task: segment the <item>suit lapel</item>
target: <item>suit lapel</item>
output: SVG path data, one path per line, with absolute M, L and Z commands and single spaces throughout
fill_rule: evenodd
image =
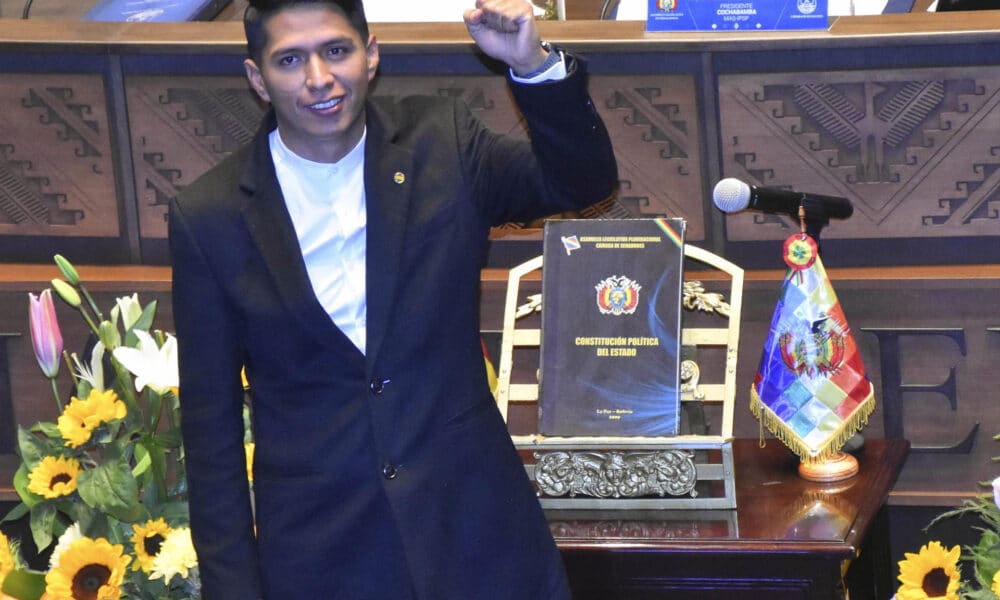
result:
M 315 296 L 301 252 L 296 233 L 282 196 L 270 154 L 268 135 L 275 126 L 272 113 L 261 128 L 254 141 L 253 155 L 248 163 L 241 179 L 241 187 L 248 192 L 243 212 L 244 220 L 286 308 L 317 340 L 329 344 L 331 335 L 343 335 L 333 323 Z
M 394 143 L 395 126 L 384 112 L 369 104 L 368 111 L 368 129 L 365 156 L 365 175 L 367 219 L 367 353 L 370 363 L 376 357 L 387 330 L 390 315 L 395 301 L 395 290 L 399 273 L 402 249 L 413 183 L 410 176 L 413 163 L 412 152 Z

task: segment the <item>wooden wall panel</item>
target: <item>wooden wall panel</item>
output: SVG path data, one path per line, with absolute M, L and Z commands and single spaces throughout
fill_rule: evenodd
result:
M 849 221 L 833 221 L 823 234 L 829 238 L 911 238 L 984 236 L 1000 234 L 997 206 L 1000 196 L 1000 67 L 899 70 L 827 71 L 722 75 L 719 84 L 723 174 L 758 185 L 773 185 L 849 198 L 856 209 Z M 730 215 L 726 228 L 730 240 L 777 240 L 789 235 L 789 219 L 750 214 Z
M 117 237 L 120 231 L 108 113 L 103 81 L 100 75 L 61 73 L 34 74 L 9 73 L 0 75 L 0 236 L 64 236 Z
M 128 78 L 126 85 L 133 166 L 141 236 L 145 238 L 166 239 L 166 210 L 168 202 L 186 186 L 237 148 L 251 141 L 263 113 L 263 108 L 243 77 L 212 76 L 190 77 L 162 76 L 138 76 Z
M 695 242 L 705 240 L 703 150 L 701 136 L 702 112 L 698 104 L 695 77 L 687 74 L 634 75 L 622 76 L 599 74 L 591 77 L 590 88 L 611 135 L 619 165 L 620 188 L 617 200 L 619 208 L 612 216 L 624 218 L 682 217 L 687 220 L 687 239 Z

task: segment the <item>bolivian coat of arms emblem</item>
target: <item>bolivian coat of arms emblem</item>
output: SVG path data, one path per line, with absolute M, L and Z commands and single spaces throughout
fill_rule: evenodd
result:
M 602 314 L 619 315 L 634 313 L 638 305 L 640 285 L 626 276 L 611 276 L 598 283 L 595 287 L 597 294 L 596 301 L 598 308 Z

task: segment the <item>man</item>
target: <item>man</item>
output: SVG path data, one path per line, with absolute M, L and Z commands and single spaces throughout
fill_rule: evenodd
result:
M 179 344 L 184 436 L 192 526 L 205 599 L 544 600 L 568 598 L 564 573 L 542 512 L 487 386 L 478 331 L 479 272 L 484 263 L 490 225 L 584 207 L 608 196 L 616 184 L 616 167 L 607 133 L 587 95 L 582 62 L 541 45 L 529 4 L 523 0 L 481 0 L 464 15 L 469 32 L 483 52 L 510 65 L 511 88 L 531 131 L 531 144 L 489 133 L 460 102 L 438 98 L 372 99 L 367 90 L 379 64 L 378 41 L 369 34 L 360 0 L 253 0 L 245 20 L 250 57 L 245 64 L 250 85 L 271 107 L 255 140 L 190 186 L 170 210 L 170 236 L 174 270 L 174 312 Z M 254 513 L 243 465 L 240 370 L 244 364 L 254 395 Z

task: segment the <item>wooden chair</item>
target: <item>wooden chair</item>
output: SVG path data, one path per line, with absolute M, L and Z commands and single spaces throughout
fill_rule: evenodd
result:
M 729 282 L 728 302 L 721 293 L 706 291 L 700 280 L 685 280 L 683 294 L 681 375 L 682 403 L 681 426 L 693 431 L 670 437 L 550 437 L 535 433 L 511 435 L 517 448 L 530 456 L 526 463 L 544 508 L 685 508 L 698 509 L 735 508 L 732 438 L 737 359 L 743 286 L 743 269 L 698 247 L 685 245 L 684 256 L 712 268 L 703 273 L 722 283 Z M 541 347 L 541 329 L 517 326 L 520 317 L 545 307 L 539 295 L 526 305 L 521 303 L 524 276 L 542 268 L 543 256 L 538 256 L 511 269 L 508 280 L 498 371 L 497 403 L 506 420 L 511 405 L 537 405 L 539 394 L 537 375 L 534 383 L 512 383 L 515 349 Z M 708 422 L 701 418 L 711 406 L 721 407 Z M 703 366 L 696 359 L 713 351 L 716 356 Z M 632 483 L 621 486 L 623 478 Z M 714 326 L 712 320 L 725 322 Z

